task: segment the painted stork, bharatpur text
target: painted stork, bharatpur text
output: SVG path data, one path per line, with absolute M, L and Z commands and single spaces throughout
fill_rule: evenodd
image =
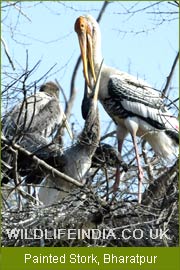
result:
M 128 133 L 131 134 L 136 156 L 138 171 L 138 177 L 139 181 L 138 186 L 138 202 L 141 203 L 141 191 L 143 176 L 143 171 L 141 166 L 136 137 L 136 135 L 146 140 L 152 147 L 155 152 L 164 158 L 167 158 L 175 153 L 175 146 L 179 143 L 178 130 L 179 128 L 177 119 L 167 110 L 158 92 L 156 91 L 144 81 L 137 78 L 126 73 L 105 65 L 103 65 L 102 70 L 99 93 L 99 99 L 106 111 L 114 121 L 117 126 L 118 149 L 121 154 L 123 141 Z M 85 16 L 80 16 L 75 23 L 75 30 L 78 36 L 83 64 L 83 70 L 85 79 L 88 85 L 91 89 L 95 83 L 100 64 L 102 60 L 101 47 L 101 37 L 100 28 L 96 20 L 90 15 Z M 118 175 L 116 175 L 116 179 L 114 187 L 117 189 L 119 182 Z

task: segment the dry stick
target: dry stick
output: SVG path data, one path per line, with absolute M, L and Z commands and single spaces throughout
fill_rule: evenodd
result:
M 15 67 L 10 55 L 10 53 L 9 53 L 7 45 L 4 39 L 2 38 L 4 37 L 1 37 L 1 41 L 3 45 L 5 53 L 11 66 L 14 71 L 15 69 Z
M 153 183 L 154 181 L 153 169 L 153 165 L 151 164 L 150 160 L 147 155 L 145 146 L 146 142 L 147 141 L 143 140 L 141 145 L 142 147 L 142 151 L 143 149 L 142 154 L 144 161 L 144 163 L 147 164 L 147 171 L 146 169 L 148 177 L 150 181 L 150 183 Z
M 97 22 L 100 22 L 101 19 L 103 14 L 104 13 L 106 8 L 109 3 L 110 5 L 110 2 L 106 1 L 104 1 L 103 5 L 97 18 Z
M 54 141 L 58 141 L 59 143 L 59 139 L 63 137 L 65 132 L 64 133 L 65 121 L 67 121 L 67 113 L 70 117 L 70 111 L 69 109 L 69 113 L 63 112 L 65 117 L 65 118 L 62 122 L 62 123 L 59 127 L 57 132 L 54 138 Z M 64 90 L 61 86 L 57 79 L 55 79 L 55 81 L 59 88 L 63 96 L 65 102 L 66 108 L 68 103 Z M 61 139 L 61 143 L 63 146 L 63 142 Z M 73 100 L 74 102 L 74 99 Z
M 84 185 L 76 180 L 63 173 L 62 173 L 48 164 L 44 161 L 40 159 L 27 150 L 15 143 L 11 146 L 15 149 L 29 157 L 31 157 L 33 161 L 34 161 L 39 165 L 43 166 L 43 168 L 47 170 L 47 171 L 53 175 L 56 175 L 57 177 L 61 177 L 62 179 L 75 185 L 79 187 L 83 187 Z M 2 136 L 1 139 L 3 141 L 8 145 L 10 144 L 6 138 Z
M 109 137 L 111 137 L 116 134 L 116 130 L 112 131 L 106 134 L 101 137 L 100 141 L 102 141 Z
M 179 52 L 178 52 L 175 58 L 170 72 L 168 77 L 167 78 L 166 84 L 162 92 L 161 97 L 164 98 L 166 94 L 168 89 L 173 76 L 173 74 L 175 70 L 175 68 L 179 58 Z
M 65 103 L 67 103 L 67 97 L 66 97 L 64 89 L 62 87 L 57 79 L 55 79 L 55 81 L 59 88 L 63 96 Z
M 29 71 L 28 70 L 28 51 L 26 51 L 26 68 L 24 73 L 22 77 L 23 78 L 24 76 L 23 82 L 22 80 L 23 87 L 22 85 L 23 96 L 23 100 L 21 104 L 20 111 L 19 109 L 18 117 L 16 123 L 16 128 L 14 133 L 13 140 L 20 138 L 21 134 L 21 133 L 18 129 L 18 128 L 20 121 L 20 120 L 23 110 L 25 110 L 25 114 L 23 122 L 23 126 L 22 130 L 24 130 L 26 124 L 27 112 L 27 102 L 26 98 L 27 98 L 26 84 L 26 80 L 27 80 L 29 75 L 35 70 L 38 65 L 39 65 L 40 61 L 37 62 L 33 68 Z M 15 136 L 18 135 L 18 137 Z
M 18 2 L 14 2 L 16 3 L 12 3 L 13 7 L 23 16 L 30 22 L 32 22 L 32 21 L 27 14 L 23 11 L 21 5 L 20 7 L 15 4 L 18 4 Z
M 169 186 L 175 176 L 177 176 L 178 172 L 178 168 L 179 160 L 177 160 L 172 167 L 167 170 L 161 175 L 159 177 L 154 183 L 150 184 L 150 185 L 146 191 L 144 192 L 142 202 L 143 205 L 150 205 L 156 200 L 161 197 L 162 197 L 163 194 L 166 194 L 167 187 Z
M 19 178 L 18 171 L 18 167 L 17 163 L 18 159 L 18 151 L 13 149 L 11 146 L 10 149 L 12 151 L 13 155 L 13 175 L 15 186 L 18 186 L 19 182 L 18 176 Z M 21 202 L 21 196 L 20 198 L 19 193 L 17 194 L 18 198 L 18 203 L 19 207 L 18 207 L 20 210 Z M 10 193 L 9 194 L 10 196 Z

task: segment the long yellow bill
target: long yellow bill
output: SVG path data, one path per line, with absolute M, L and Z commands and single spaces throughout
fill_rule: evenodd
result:
M 95 83 L 96 83 L 96 78 L 94 66 L 93 57 L 92 35 L 92 31 L 85 17 L 80 16 L 76 21 L 75 24 L 75 31 L 76 31 L 78 36 L 81 53 L 81 55 L 83 63 L 83 68 L 84 76 L 88 86 L 91 88 L 92 88 L 91 83 L 89 77 L 89 72 L 87 71 L 90 71 Z M 88 70 L 88 63 L 90 67 L 90 70 Z

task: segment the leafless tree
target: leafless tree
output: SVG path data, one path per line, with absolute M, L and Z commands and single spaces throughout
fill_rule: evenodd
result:
M 121 173 L 122 181 L 116 194 L 113 193 L 112 188 L 115 176 L 115 166 L 106 162 L 106 157 L 102 153 L 100 162 L 89 174 L 85 185 L 81 185 L 77 180 L 64 175 L 51 164 L 40 158 L 34 153 L 29 152 L 14 141 L 9 141 L 2 135 L 2 150 L 12 154 L 13 161 L 10 165 L 2 160 L 2 175 L 6 174 L 8 170 L 14 171 L 8 183 L 2 185 L 3 208 L 2 213 L 2 246 L 9 246 L 178 246 L 178 160 L 177 156 L 169 164 L 162 161 L 160 157 L 156 156 L 148 144 L 140 139 L 139 146 L 143 161 L 144 176 L 142 205 L 137 204 L 137 170 L 133 148 L 128 136 L 125 142 L 122 158 L 127 163 L 127 172 L 122 166 Z M 35 80 L 31 78 L 43 63 L 41 59 L 31 67 L 27 49 L 24 67 L 17 62 L 9 46 L 9 41 L 3 35 L 1 40 L 4 56 L 2 70 L 2 118 L 19 101 L 25 100 L 27 96 L 36 92 L 41 84 L 53 75 L 57 74 L 62 67 L 58 68 L 57 64 L 48 67 L 45 73 Z M 122 29 L 118 27 L 114 30 L 122 35 L 140 35 L 154 31 L 163 24 L 177 20 L 179 1 L 146 2 L 142 5 L 138 2 L 132 2 L 132 5 L 127 7 L 125 2 L 119 1 L 120 11 L 111 11 L 112 13 L 124 17 L 127 22 L 139 14 L 146 13 L 150 15 L 153 22 L 147 29 Z M 60 176 L 77 187 L 61 201 L 47 207 L 42 205 L 35 193 L 42 184 L 27 184 L 18 168 L 18 157 L 22 153 L 26 162 L 32 166 L 31 171 L 39 167 L 43 171 L 42 180 L 47 175 Z M 65 228 L 80 229 L 89 229 L 108 230 L 113 228 L 116 237 L 89 239 L 87 236 L 69 240 L 65 235 L 60 239 L 49 240 L 44 238 L 32 240 L 22 239 L 19 235 L 16 240 L 8 237 L 7 230 L 17 228 L 28 229 L 31 237 L 33 230 L 38 228 L 44 230 L 48 228 L 49 234 L 53 235 L 55 229 Z M 21 18 L 29 22 L 32 20 L 21 1 L 15 2 L 2 2 L 2 24 L 9 29 L 11 35 L 10 40 L 26 45 L 18 38 L 19 32 L 18 26 L 22 23 Z M 71 125 L 76 141 L 76 121 L 70 117 L 74 109 L 74 103 L 77 97 L 76 84 L 77 76 L 82 58 L 78 57 L 73 70 L 69 77 L 70 85 L 69 98 L 57 78 L 56 82 L 61 89 L 65 106 L 65 113 Z M 177 52 L 167 76 L 164 80 L 164 88 L 160 89 L 165 102 L 174 115 L 178 116 L 178 96 L 174 94 L 174 76 L 180 54 Z M 29 2 L 29 9 L 41 4 L 57 17 L 61 14 L 61 10 L 71 10 L 78 14 L 82 11 L 80 7 L 66 2 L 57 2 L 59 6 L 59 11 L 52 9 L 52 6 L 45 2 Z M 112 122 L 110 122 L 105 132 L 101 137 L 101 143 L 108 142 L 112 147 L 117 147 L 115 132 L 112 128 Z M 97 19 L 99 21 L 114 3 L 105 1 L 100 9 Z M 12 9 L 17 11 L 17 19 L 15 24 L 6 25 L 6 20 Z M 143 232 L 143 237 L 138 239 L 129 236 L 136 229 Z M 157 230 L 168 231 L 162 238 L 155 235 Z M 73 139 L 68 146 L 64 144 L 64 148 L 73 146 Z M 60 129 L 61 136 L 65 137 L 64 132 Z M 125 237 L 121 236 L 126 232 Z M 63 65 L 68 66 L 68 62 Z

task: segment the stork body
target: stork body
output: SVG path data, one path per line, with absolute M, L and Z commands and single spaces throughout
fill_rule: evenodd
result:
M 109 76 L 107 69 L 111 75 L 112 70 L 105 68 L 104 76 L 105 80 L 109 79 L 105 87 L 103 82 L 100 91 L 99 98 L 103 106 L 108 113 L 117 125 L 118 126 L 117 133 L 119 141 L 122 142 L 128 133 L 135 137 L 136 135 L 144 139 L 150 143 L 156 153 L 164 158 L 173 155 L 175 148 L 175 144 L 178 143 L 178 123 L 175 117 L 171 115 L 164 105 L 158 92 L 153 90 L 152 88 L 143 81 L 139 80 L 128 74 L 117 72 L 117 70 L 113 70 L 114 74 Z M 103 79 L 103 71 L 102 73 L 102 81 Z
M 83 130 L 76 143 L 68 149 L 61 155 L 51 158 L 51 155 L 46 162 L 53 165 L 57 169 L 67 175 L 84 184 L 85 184 L 85 178 L 91 166 L 93 156 L 99 143 L 100 137 L 100 131 L 99 116 L 97 104 L 97 100 L 99 88 L 100 74 L 101 69 L 102 65 L 100 66 L 97 75 L 98 78 L 94 88 L 93 95 L 89 96 L 85 93 L 88 106 L 85 114 L 85 124 Z M 39 193 L 39 199 L 46 205 L 48 205 L 63 199 L 72 190 L 77 187 L 61 178 L 54 177 L 51 175 L 45 179 L 42 183 L 44 187 L 40 188 Z
M 136 138 L 138 136 L 148 141 L 156 153 L 164 158 L 167 158 L 175 153 L 175 145 L 177 145 L 179 139 L 178 134 L 178 122 L 174 116 L 166 109 L 158 92 L 152 89 L 146 82 L 126 73 L 105 65 L 103 65 L 102 70 L 99 93 L 99 99 L 107 112 L 117 125 L 118 150 L 121 152 L 124 139 L 128 133 L 130 133 L 133 141 L 138 168 L 138 176 L 139 180 L 138 191 L 138 201 L 141 202 L 141 188 L 143 176 L 143 171 L 140 162 Z M 97 70 L 102 59 L 101 48 L 101 35 L 99 26 L 95 19 L 92 16 L 88 15 L 84 17 L 82 16 L 77 19 L 75 25 L 75 30 L 78 35 L 83 63 L 85 80 L 91 88 L 96 80 Z M 117 174 L 115 185 L 115 190 L 119 184 L 118 176 Z
M 22 136 L 23 137 L 30 135 L 42 136 L 44 138 L 48 139 L 55 131 L 62 121 L 63 117 L 62 109 L 58 101 L 59 89 L 54 83 L 50 82 L 42 85 L 39 92 L 33 95 L 28 97 L 21 103 L 17 105 L 4 117 L 3 122 L 3 131 L 6 138 L 10 140 L 22 140 Z
M 42 147 L 48 147 L 52 140 L 58 128 L 62 124 L 63 116 L 64 116 L 63 111 L 59 103 L 59 89 L 56 84 L 52 82 L 48 82 L 40 87 L 40 92 L 28 97 L 21 103 L 15 106 L 8 114 L 4 116 L 2 123 L 2 129 L 4 136 L 10 141 L 15 142 L 30 152 L 38 154 L 38 150 L 39 152 Z M 12 161 L 12 157 L 6 149 L 6 146 L 2 151 L 2 158 L 6 163 L 10 165 Z M 18 165 L 22 170 L 26 171 L 24 167 L 24 157 L 18 156 Z M 6 178 L 5 182 L 9 181 Z M 29 167 L 29 164 L 26 166 Z

